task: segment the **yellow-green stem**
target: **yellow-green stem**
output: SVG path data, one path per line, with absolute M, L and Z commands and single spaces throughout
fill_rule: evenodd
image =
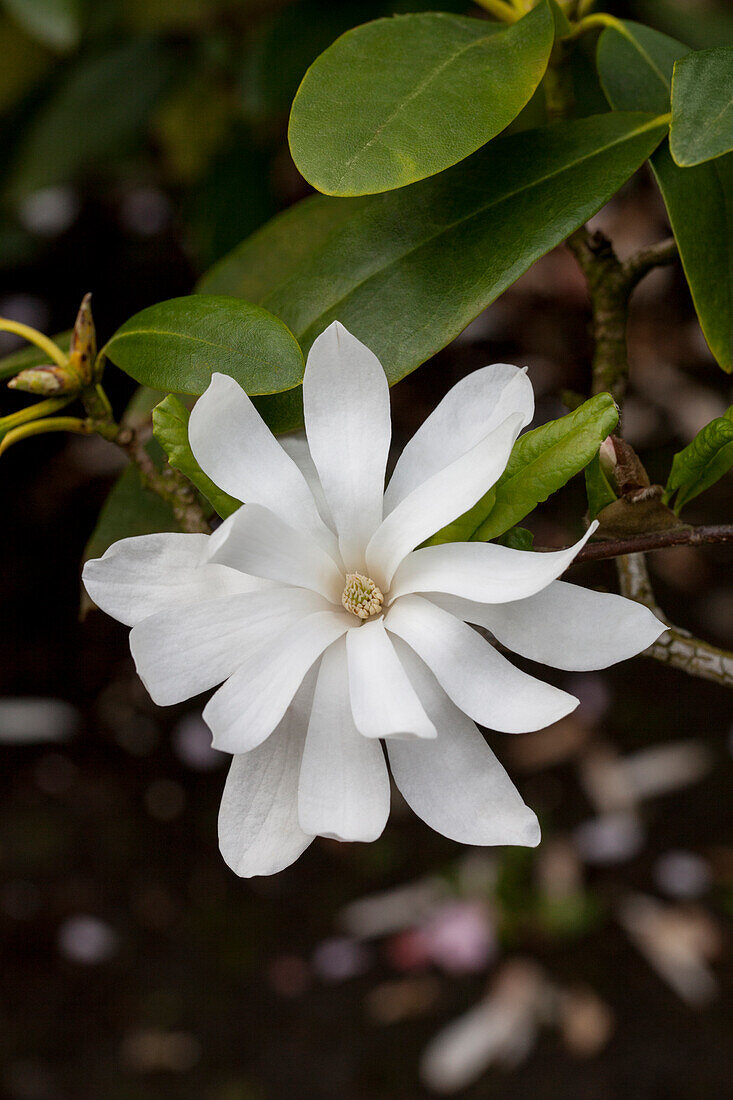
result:
M 65 367 L 68 362 L 68 358 L 54 342 L 48 337 L 27 325 L 0 317 L 0 331 L 4 331 L 18 335 L 37 346 L 47 354 L 58 366 Z

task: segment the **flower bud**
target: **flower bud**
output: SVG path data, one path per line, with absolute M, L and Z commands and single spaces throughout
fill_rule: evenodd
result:
M 67 395 L 78 392 L 81 388 L 81 381 L 77 371 L 73 370 L 68 366 L 63 367 L 56 365 L 44 365 L 24 370 L 8 382 L 8 387 L 33 394 L 47 396 Z
M 612 435 L 608 437 L 600 444 L 599 455 L 600 465 L 607 478 L 613 479 L 615 468 L 617 464 L 617 458 Z
M 71 339 L 69 353 L 69 366 L 79 377 L 82 386 L 87 386 L 94 382 L 94 367 L 96 356 L 96 334 L 91 309 L 91 294 L 87 293 L 84 297 L 78 312 Z

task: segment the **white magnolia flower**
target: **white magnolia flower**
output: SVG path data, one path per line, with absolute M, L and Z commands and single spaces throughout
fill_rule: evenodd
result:
M 665 628 L 645 607 L 615 595 L 595 593 L 557 580 L 592 532 L 570 549 L 548 553 L 520 552 L 494 544 L 454 543 L 414 549 L 477 502 L 502 474 L 517 436 L 533 415 L 533 392 L 525 373 L 503 363 L 481 369 L 457 383 L 404 449 L 385 492 L 384 482 L 391 431 L 388 383 L 377 357 L 336 322 L 314 342 L 302 386 L 307 439 L 275 439 L 235 380 L 217 373 L 191 413 L 190 444 L 200 466 L 219 487 L 246 503 L 211 535 L 168 533 L 124 539 L 84 568 L 84 582 L 95 603 L 131 628 L 130 645 L 140 675 L 156 704 L 176 704 L 222 683 L 203 710 L 216 747 L 234 755 L 220 812 L 220 848 L 228 864 L 241 876 L 275 873 L 295 860 L 316 835 L 361 842 L 378 838 L 388 818 L 390 792 L 383 740 L 394 780 L 413 810 L 440 834 L 469 845 L 538 844 L 539 825 L 473 723 L 508 733 L 536 730 L 560 719 L 576 707 L 576 698 L 519 670 L 468 623 L 487 629 L 505 648 L 560 669 L 596 670 L 647 648 Z

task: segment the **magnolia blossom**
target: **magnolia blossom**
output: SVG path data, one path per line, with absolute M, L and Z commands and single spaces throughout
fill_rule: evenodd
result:
M 509 733 L 537 730 L 561 719 L 577 706 L 576 698 L 521 671 L 469 623 L 482 628 L 513 652 L 559 669 L 588 670 L 606 666 L 646 649 L 665 628 L 646 608 L 616 595 L 596 593 L 558 580 L 593 530 L 570 549 L 545 553 L 521 552 L 495 544 L 463 542 L 418 547 L 470 508 L 500 478 L 518 434 L 533 416 L 533 391 L 524 371 L 501 363 L 477 371 L 457 384 L 407 444 L 384 491 L 391 432 L 388 384 L 378 358 L 336 322 L 313 343 L 303 381 L 306 439 L 274 437 L 236 381 L 217 373 L 191 413 L 189 436 L 194 458 L 217 486 L 246 503 L 209 535 L 166 533 L 124 539 L 84 568 L 84 582 L 94 602 L 131 628 L 130 643 L 137 670 L 156 704 L 175 704 L 221 684 L 203 710 L 215 747 L 234 755 L 219 814 L 220 845 L 225 861 L 242 876 L 272 874 L 294 861 L 316 836 L 367 842 L 379 837 L 389 816 L 390 788 L 383 741 L 394 781 L 409 805 L 432 829 L 469 845 L 537 845 L 540 827 L 474 724 Z

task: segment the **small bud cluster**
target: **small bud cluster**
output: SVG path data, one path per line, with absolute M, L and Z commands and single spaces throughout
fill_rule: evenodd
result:
M 384 599 L 383 593 L 371 578 L 358 573 L 348 573 L 346 577 L 346 584 L 342 596 L 342 604 L 346 610 L 364 620 L 375 614 L 381 612 Z

